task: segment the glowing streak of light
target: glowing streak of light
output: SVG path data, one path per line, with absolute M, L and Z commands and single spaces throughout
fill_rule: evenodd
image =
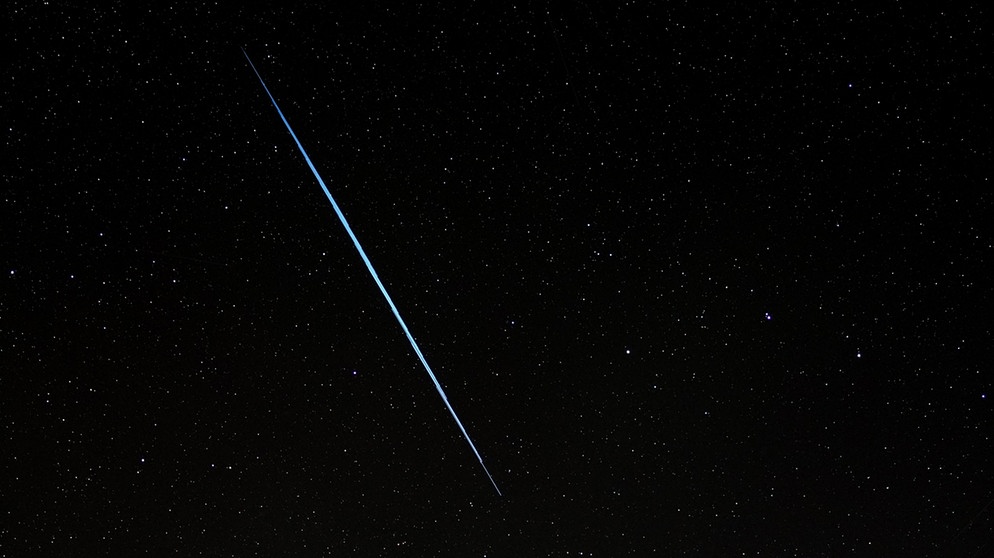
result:
M 382 282 L 338 205 L 283 113 L 274 97 L 270 92 L 263 79 L 244 49 L 242 49 L 244 55 L 261 84 L 320 186 L 340 220 L 372 277 L 388 304 L 415 352 L 429 375 L 436 389 L 498 494 L 502 495 L 496 483 L 486 467 L 481 456 L 449 401 L 444 391 Z

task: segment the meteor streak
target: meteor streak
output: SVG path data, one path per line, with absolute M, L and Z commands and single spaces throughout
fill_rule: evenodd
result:
M 281 119 L 334 210 L 340 220 L 372 277 L 391 309 L 416 354 L 426 370 L 436 389 L 498 494 L 502 495 L 496 483 L 486 467 L 481 456 L 449 401 L 441 385 L 429 365 L 411 333 L 361 245 L 339 207 L 313 163 L 285 117 L 276 100 L 270 92 L 263 79 L 246 52 L 243 47 L 243 53 Z

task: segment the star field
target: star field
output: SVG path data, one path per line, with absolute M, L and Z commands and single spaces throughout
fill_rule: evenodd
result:
M 87 8 L 51 2 L 14 2 L 6 6 L 3 189 L 0 207 L 0 556 L 182 555 L 201 556 L 981 556 L 990 551 L 994 517 L 989 450 L 991 442 L 991 118 L 987 15 L 985 7 L 772 3 L 711 7 L 665 4 L 356 5 L 345 9 L 320 2 L 241 9 L 203 2 L 154 8 L 114 2 Z M 332 191 L 503 493 L 496 496 L 242 54 L 247 51 Z

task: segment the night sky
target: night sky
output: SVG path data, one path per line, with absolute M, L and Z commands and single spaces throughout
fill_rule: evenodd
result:
M 991 192 L 990 14 L 981 6 L 912 8 L 910 3 L 737 3 L 716 8 L 676 3 L 473 4 L 281 3 L 260 10 L 195 2 L 151 9 L 131 2 L 72 3 L 17 0 L 4 4 L 3 172 L 0 224 L 0 556 L 957 556 L 985 556 L 994 546 L 992 289 L 994 196 Z M 245 47 L 348 219 L 504 495 L 497 496 L 243 55 Z

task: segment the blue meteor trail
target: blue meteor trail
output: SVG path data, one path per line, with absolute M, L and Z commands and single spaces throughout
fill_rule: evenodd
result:
M 430 377 L 442 399 L 494 487 L 498 495 L 502 495 L 493 478 L 486 467 L 478 451 L 449 401 L 442 387 L 433 372 L 387 291 L 357 238 L 353 232 L 344 215 L 287 120 L 274 97 L 270 92 L 263 79 L 246 52 L 243 47 L 243 53 L 301 153 L 324 193 L 330 202 L 335 212 L 355 246 L 373 279 L 383 295 L 411 345 Z

